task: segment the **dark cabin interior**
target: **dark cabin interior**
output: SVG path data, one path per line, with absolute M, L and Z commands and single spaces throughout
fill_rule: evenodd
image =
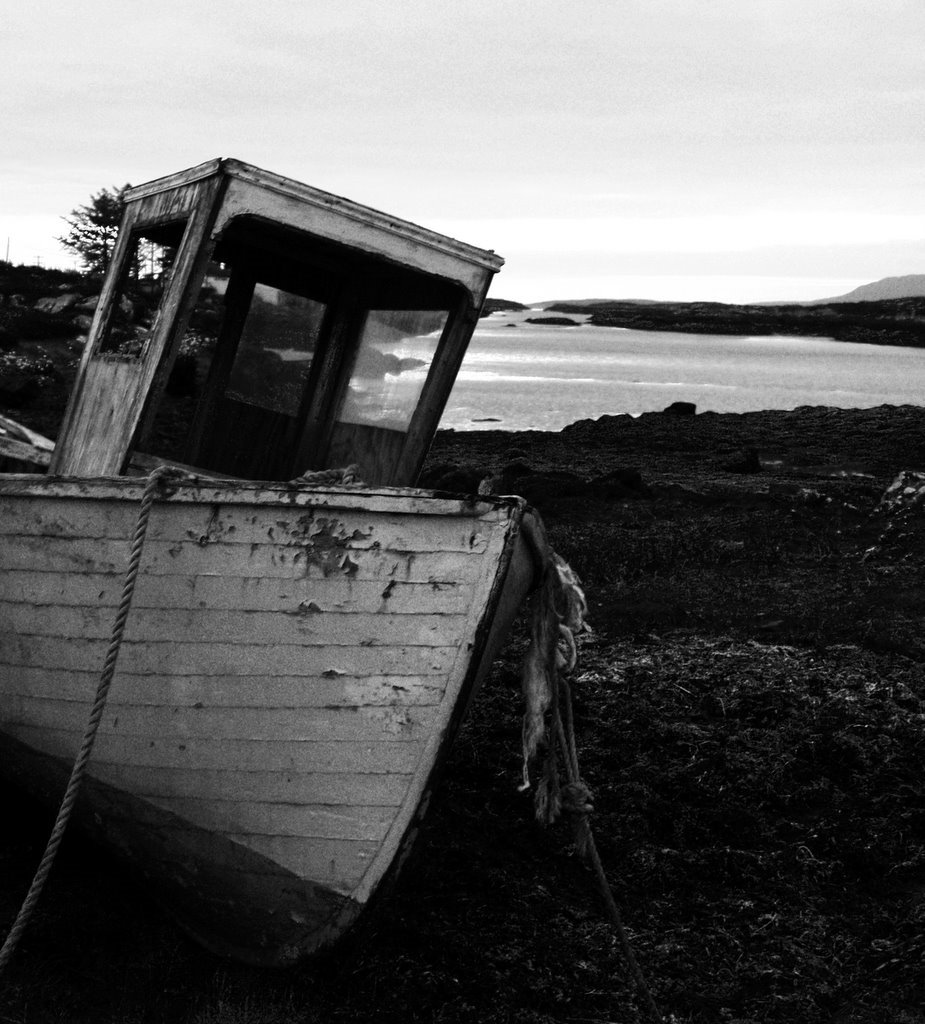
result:
M 168 351 L 150 392 L 133 445 L 134 450 L 224 476 L 248 479 L 287 480 L 308 470 L 357 464 L 366 483 L 392 483 L 416 415 L 426 415 L 428 405 L 443 404 L 450 383 L 439 370 L 449 354 L 444 351 L 454 316 L 464 305 L 463 290 L 445 281 L 327 240 L 249 216 L 231 220 L 214 247 L 211 265 L 222 267 L 221 278 L 207 280 L 201 298 L 220 311 L 220 322 L 206 345 L 189 346 L 189 329 Z M 195 395 L 182 404 L 170 397 L 170 371 L 178 358 L 195 361 Z M 161 246 L 177 246 L 184 226 L 179 224 L 138 233 Z M 224 287 L 224 296 L 215 295 L 216 284 Z

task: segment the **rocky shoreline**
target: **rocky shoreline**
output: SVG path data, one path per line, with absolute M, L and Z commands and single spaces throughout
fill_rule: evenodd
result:
M 590 324 L 645 330 L 705 334 L 738 335 L 772 335 L 822 337 L 848 342 L 916 347 L 925 347 L 925 297 L 906 298 L 864 302 L 831 302 L 809 305 L 741 305 L 710 302 L 607 302 L 576 305 L 563 302 L 550 306 L 547 311 L 564 314 L 590 314 Z
M 677 414 L 670 411 L 632 416 L 621 414 L 577 421 L 558 432 L 526 431 L 439 431 L 431 451 L 426 481 L 439 484 L 433 468 L 458 466 L 470 482 L 491 475 L 505 479 L 507 463 L 522 462 L 541 472 L 571 473 L 576 496 L 598 486 L 594 482 L 617 471 L 636 470 L 647 480 L 661 482 L 698 480 L 701 484 L 741 484 L 746 475 L 754 480 L 869 478 L 883 484 L 902 469 L 925 467 L 925 407 L 888 405 L 864 409 L 804 406 L 793 410 L 769 410 L 740 413 Z M 749 451 L 757 453 L 760 478 L 735 464 Z M 515 467 L 514 476 L 525 474 Z

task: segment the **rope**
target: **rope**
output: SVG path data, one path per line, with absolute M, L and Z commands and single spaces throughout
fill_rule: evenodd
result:
M 320 486 L 329 485 L 362 486 L 363 482 L 360 477 L 360 466 L 355 463 L 343 468 L 339 468 L 313 471 L 309 471 L 287 482 L 291 486 Z
M 151 510 L 157 490 L 166 477 L 179 475 L 176 469 L 161 466 L 152 471 L 147 478 L 132 541 L 128 568 L 104 664 L 81 744 L 70 774 L 52 831 L 28 892 L 0 951 L 0 973 L 7 966 L 34 912 L 62 840 L 84 778 L 115 670 L 132 601 Z
M 166 479 L 184 477 L 190 475 L 172 466 L 159 466 L 148 475 L 132 540 L 128 567 L 106 657 L 83 737 L 46 847 L 27 894 L 0 950 L 0 973 L 5 969 L 30 921 L 40 898 L 61 843 L 84 779 L 114 674 L 133 597 L 152 506 L 158 489 Z M 359 466 L 353 464 L 345 468 L 307 472 L 288 483 L 295 486 L 342 485 L 360 485 Z
M 662 1024 L 663 1020 L 640 968 L 598 852 L 590 822 L 593 805 L 592 792 L 581 777 L 574 726 L 570 681 L 577 667 L 576 634 L 587 628 L 584 621 L 587 605 L 577 577 L 565 561 L 550 548 L 542 528 L 529 521 L 524 531 L 538 564 L 542 567 L 542 582 L 534 600 L 531 643 L 525 658 L 522 683 L 526 706 L 523 728 L 523 790 L 530 788 L 529 763 L 542 741 L 546 746 L 542 780 L 537 785 L 534 801 L 537 820 L 550 825 L 564 812 L 572 818 L 577 853 L 589 864 L 645 1011 L 652 1024 Z M 565 785 L 560 781 L 560 761 L 564 765 Z

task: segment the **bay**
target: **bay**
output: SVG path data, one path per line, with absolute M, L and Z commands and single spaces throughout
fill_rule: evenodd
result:
M 444 413 L 440 427 L 453 429 L 558 430 L 577 419 L 662 410 L 673 401 L 694 401 L 699 411 L 740 412 L 819 405 L 849 408 L 925 403 L 925 349 L 845 343 L 829 339 L 794 337 L 742 337 L 639 331 L 582 324 L 568 327 L 530 325 L 525 319 L 545 315 L 537 311 L 497 313 L 480 321 Z

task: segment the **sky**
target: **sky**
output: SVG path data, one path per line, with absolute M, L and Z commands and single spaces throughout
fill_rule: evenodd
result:
M 523 302 L 590 297 L 764 301 L 827 298 L 881 277 L 925 272 L 925 4 L 920 0 L 544 0 L 225 0 L 216 6 L 175 0 L 84 0 L 79 4 L 32 0 L 6 7 L 0 42 L 0 82 L 5 112 L 0 160 L 0 259 L 62 267 L 75 262 L 54 240 L 66 229 L 61 218 L 104 187 L 138 184 L 218 156 L 235 157 L 490 249 L 508 261 L 490 294 Z

